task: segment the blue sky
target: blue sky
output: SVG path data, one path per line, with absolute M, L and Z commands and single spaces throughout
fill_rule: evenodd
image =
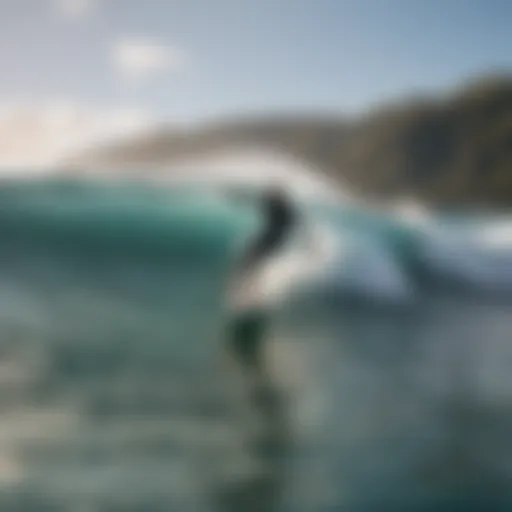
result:
M 27 101 L 39 104 L 58 101 L 76 102 L 99 108 L 140 108 L 152 116 L 172 122 L 196 120 L 254 111 L 300 111 L 355 112 L 371 105 L 417 91 L 428 91 L 451 87 L 476 74 L 512 68 L 512 2 L 508 0 L 3 0 L 0 4 L 0 102 Z

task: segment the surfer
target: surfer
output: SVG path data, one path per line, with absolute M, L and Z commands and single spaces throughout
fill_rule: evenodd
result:
M 275 423 L 281 419 L 281 410 L 277 394 L 270 380 L 264 364 L 264 345 L 268 337 L 274 311 L 274 301 L 275 297 L 272 293 L 276 279 L 268 277 L 268 270 L 276 271 L 276 261 L 282 254 L 292 234 L 300 224 L 299 213 L 285 189 L 274 185 L 263 192 L 259 204 L 263 220 L 261 230 L 243 251 L 236 264 L 231 277 L 231 288 L 228 294 L 230 308 L 227 329 L 227 348 L 231 357 L 241 371 L 244 380 L 249 386 L 249 403 L 268 420 Z
M 241 363 L 250 371 L 256 371 L 261 370 L 261 356 L 262 344 L 267 334 L 270 321 L 271 309 L 268 298 L 262 289 L 262 282 L 265 269 L 272 264 L 272 259 L 279 254 L 289 239 L 293 230 L 298 224 L 298 213 L 284 191 L 276 186 L 265 191 L 262 195 L 260 204 L 263 217 L 263 225 L 261 230 L 255 238 L 243 252 L 236 266 L 232 279 L 232 287 L 230 291 L 231 311 L 232 316 L 228 332 L 230 348 Z

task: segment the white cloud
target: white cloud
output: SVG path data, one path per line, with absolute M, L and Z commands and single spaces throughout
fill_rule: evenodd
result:
M 136 109 L 112 108 L 107 109 L 93 108 L 70 102 L 59 101 L 41 105 L 34 105 L 23 103 L 12 103 L 0 105 L 0 174 L 26 167 L 44 167 L 56 165 L 63 159 L 86 148 L 117 138 L 143 132 L 153 126 L 148 116 Z
M 111 58 L 113 63 L 119 72 L 127 79 L 138 81 L 153 77 L 158 74 L 167 71 L 177 72 L 181 70 L 186 62 L 185 55 L 176 47 L 141 38 L 123 38 L 114 42 L 111 48 Z
M 62 17 L 69 20 L 75 20 L 82 19 L 86 17 L 92 13 L 96 5 L 96 0 L 55 0 L 55 3 L 58 14 Z

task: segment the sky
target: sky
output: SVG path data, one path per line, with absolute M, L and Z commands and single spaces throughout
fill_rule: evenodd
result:
M 416 92 L 433 92 L 450 88 L 483 73 L 512 70 L 512 2 L 508 0 L 0 0 L 0 163 L 16 159 L 27 140 L 32 142 L 35 163 L 70 145 L 107 134 L 143 129 L 156 123 L 190 123 L 242 114 L 269 112 L 320 112 L 353 114 L 385 101 L 394 101 Z M 48 142 L 60 139 L 55 148 Z

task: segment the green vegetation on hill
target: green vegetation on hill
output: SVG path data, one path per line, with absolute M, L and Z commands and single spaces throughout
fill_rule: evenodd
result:
M 372 111 L 353 121 L 334 116 L 294 116 L 238 120 L 210 125 L 199 130 L 180 133 L 164 131 L 117 146 L 103 149 L 87 157 L 86 161 L 118 164 L 170 160 L 185 155 L 252 144 L 280 149 L 305 159 L 341 181 L 370 194 L 381 196 L 408 194 L 441 204 L 473 204 L 507 206 L 512 205 L 512 75 L 487 77 L 444 97 L 421 99 Z

